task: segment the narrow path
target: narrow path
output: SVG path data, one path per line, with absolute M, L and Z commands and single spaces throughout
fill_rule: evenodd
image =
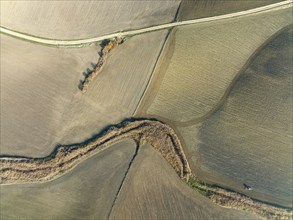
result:
M 64 40 L 46 39 L 39 37 L 33 36 L 15 31 L 9 29 L 4 27 L 0 27 L 0 31 L 2 34 L 6 34 L 10 36 L 35 43 L 41 44 L 49 46 L 66 47 L 79 47 L 83 46 L 102 41 L 106 39 L 117 37 L 122 37 L 136 35 L 148 32 L 157 31 L 157 30 L 166 29 L 178 26 L 208 22 L 216 21 L 218 20 L 231 18 L 244 16 L 253 14 L 258 13 L 265 12 L 287 8 L 292 7 L 293 0 L 287 0 L 282 2 L 281 2 L 244 11 L 217 16 L 198 19 L 183 21 L 168 23 L 140 29 L 114 33 L 102 36 L 92 38 L 77 40 Z

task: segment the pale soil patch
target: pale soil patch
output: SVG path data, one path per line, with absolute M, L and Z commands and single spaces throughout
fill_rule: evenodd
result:
M 160 75 L 164 75 L 163 80 L 152 80 L 149 88 L 139 109 L 140 115 L 149 115 L 168 119 L 179 124 L 202 120 L 212 113 L 223 100 L 225 93 L 230 87 L 233 80 L 242 69 L 252 54 L 268 39 L 274 34 L 291 23 L 292 15 L 292 8 L 285 9 L 237 18 L 229 19 L 225 19 L 221 21 L 209 22 L 205 24 L 191 25 L 177 28 L 175 35 L 175 46 L 173 55 L 169 63 L 165 62 L 166 67 L 157 69 L 154 74 Z M 154 99 L 154 93 L 151 89 L 159 87 L 159 90 Z M 166 72 L 160 72 L 161 69 L 166 69 Z
M 78 89 L 79 81 L 84 79 L 82 72 L 91 67 L 91 63 L 96 63 L 99 58 L 98 55 L 99 47 L 92 47 L 80 49 L 59 49 L 44 47 L 24 42 L 5 36 L 1 36 L 1 124 L 1 154 L 8 154 L 37 157 L 48 155 L 57 143 L 66 144 L 81 142 L 97 133 L 107 125 L 117 123 L 123 119 L 131 116 L 136 108 L 152 72 L 166 35 L 168 31 L 159 31 L 133 37 L 129 39 L 110 53 L 102 71 L 91 81 L 91 85 L 85 95 Z
M 183 0 L 180 6 L 177 19 L 181 21 L 184 20 L 189 20 L 199 18 L 215 16 L 227 14 L 251 9 L 267 5 L 283 1 L 284 0 L 226 0 L 193 0 L 195 1 L 187 0 Z
M 186 148 L 192 155 L 189 161 L 195 174 L 205 181 L 216 183 L 246 194 L 251 197 L 285 206 L 292 207 L 292 186 L 293 172 L 292 163 L 293 159 L 292 144 L 292 126 L 293 122 L 292 115 L 292 29 L 280 34 L 263 49 L 236 83 L 222 108 L 201 124 L 185 127 L 178 127 Z M 243 182 L 253 187 L 253 191 L 243 191 Z
M 119 187 L 131 160 L 135 152 L 135 142 L 129 139 L 125 139 L 102 152 L 93 156 L 80 164 L 76 168 L 65 175 L 55 180 L 45 183 L 23 184 L 9 185 L 1 186 L 1 201 L 0 199 L 1 209 L 0 218 L 3 219 L 103 219 L 107 218 Z
M 150 78 L 161 48 L 165 40 L 167 31 L 159 31 L 133 37 L 117 47 L 112 54 L 110 53 L 104 66 L 102 71 L 91 81 L 91 84 L 87 92 L 83 95 L 78 89 L 75 93 L 71 103 L 64 114 L 62 121 L 63 128 L 60 130 L 59 143 L 65 144 L 81 142 L 93 134 L 97 133 L 106 126 L 111 124 L 115 124 L 128 117 L 132 116 L 137 106 Z
M 82 72 L 94 62 L 99 56 L 97 52 L 101 47 L 92 47 L 77 49 L 59 49 L 41 46 L 25 42 L 3 35 L 1 35 L 1 154 L 14 154 L 26 156 L 43 156 L 48 154 L 56 143 L 55 138 L 59 131 L 61 124 L 62 115 L 66 107 L 70 102 L 73 94 L 77 89 L 78 83 L 82 76 Z
M 30 158 L 7 156 L 2 156 L 0 159 L 0 184 L 12 184 L 34 182 L 43 182 L 58 178 L 73 168 L 82 161 L 95 154 L 109 147 L 114 143 L 125 138 L 130 138 L 134 140 L 138 143 L 149 143 L 166 159 L 182 179 L 188 180 L 191 172 L 182 147 L 177 135 L 171 127 L 158 121 L 153 120 L 141 119 L 134 120 L 126 120 L 115 126 L 112 126 L 92 139 L 79 144 L 75 144 L 67 146 L 58 146 L 51 154 L 41 158 Z
M 257 217 L 247 212 L 223 208 L 219 207 L 203 196 L 195 192 L 191 189 L 183 182 L 179 178 L 169 164 L 149 145 L 145 144 L 139 149 L 138 154 L 133 163 L 129 171 L 123 184 L 110 216 L 110 219 L 209 219 L 213 218 L 232 219 L 256 219 Z
M 275 219 L 284 218 L 290 218 L 292 212 L 251 200 L 251 199 L 237 193 L 233 193 L 226 190 L 203 183 L 193 176 L 190 169 L 180 142 L 174 130 L 169 126 L 155 120 L 137 119 L 132 119 L 111 127 L 105 132 L 101 134 L 91 141 L 70 146 L 60 146 L 54 154 L 49 155 L 45 158 L 24 158 L 2 157 L 0 161 L 1 165 L 0 176 L 2 184 L 13 184 L 33 182 L 47 182 L 56 179 L 65 174 L 69 171 L 75 169 L 76 165 L 104 150 L 111 147 L 120 140 L 127 138 L 135 139 L 136 148 L 125 175 L 127 176 L 133 162 L 136 158 L 138 152 L 145 148 L 150 146 L 158 152 L 164 157 L 174 169 L 182 180 L 189 184 L 192 188 L 208 197 L 213 201 L 222 206 L 236 209 L 249 211 L 263 217 Z M 111 211 L 119 195 L 121 187 L 120 186 L 112 205 Z M 170 215 L 177 217 L 177 212 Z M 156 168 L 161 167 L 155 163 Z M 143 174 L 142 171 L 137 173 Z M 154 169 L 150 169 L 152 173 Z
M 1 1 L 1 25 L 9 29 L 43 37 L 45 38 L 74 39 L 87 38 L 105 35 L 106 34 L 131 29 L 136 29 L 149 26 L 166 23 L 173 21 L 180 2 L 179 0 L 165 1 L 121 1 L 116 1 Z

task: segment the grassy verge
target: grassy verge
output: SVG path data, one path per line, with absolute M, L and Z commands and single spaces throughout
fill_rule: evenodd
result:
M 211 190 L 210 190 L 208 185 L 205 183 L 194 177 L 193 177 L 191 178 L 187 181 L 187 184 L 194 190 L 207 197 L 209 197 L 213 194 Z
M 253 213 L 259 217 L 266 219 L 286 219 L 291 220 L 293 216 L 292 208 L 284 207 L 280 207 L 274 204 L 270 204 L 265 202 L 253 199 L 243 194 L 219 187 L 219 186 L 210 185 L 201 181 L 195 176 L 191 175 L 189 180 L 186 181 L 187 185 L 197 192 L 210 199 L 216 204 L 226 208 L 231 208 L 243 211 L 247 211 Z

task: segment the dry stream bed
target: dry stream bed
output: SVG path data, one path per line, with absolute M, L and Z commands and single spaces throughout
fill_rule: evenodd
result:
M 51 154 L 43 158 L 35 158 L 4 156 L 0 157 L 0 170 L 1 184 L 14 184 L 39 182 L 43 182 L 55 179 L 59 177 L 75 167 L 82 161 L 116 143 L 121 140 L 127 138 L 133 139 L 137 144 L 137 149 L 145 143 L 149 144 L 166 159 L 175 170 L 180 178 L 196 190 L 208 197 L 214 202 L 222 206 L 232 208 L 249 211 L 254 213 L 264 218 L 275 219 L 284 218 L 289 220 L 292 215 L 292 211 L 285 209 L 276 207 L 256 201 L 235 192 L 228 191 L 217 186 L 207 185 L 196 178 L 192 173 L 185 155 L 180 141 L 174 130 L 169 126 L 161 122 L 154 119 L 128 119 L 115 126 L 110 126 L 94 138 L 85 142 L 78 144 L 57 146 Z
M 128 171 L 132 162 L 136 157 L 138 149 L 147 143 L 160 153 L 173 168 L 181 179 L 185 182 L 192 188 L 207 197 L 220 206 L 242 210 L 249 211 L 263 218 L 270 219 L 292 219 L 292 210 L 278 207 L 255 200 L 236 192 L 224 189 L 218 186 L 209 185 L 201 181 L 192 173 L 187 160 L 181 143 L 176 133 L 170 126 L 155 119 L 137 119 L 132 118 L 124 121 L 119 124 L 107 127 L 104 131 L 100 133 L 93 138 L 79 144 L 65 145 L 58 145 L 50 155 L 40 158 L 0 155 L 0 184 L 14 184 L 44 182 L 50 181 L 58 178 L 74 168 L 83 161 L 96 154 L 125 139 L 131 139 L 135 141 L 136 145 L 136 151 L 129 165 Z M 101 56 L 93 71 L 90 72 L 81 83 L 80 88 L 84 94 L 87 90 L 90 83 L 98 74 L 102 69 L 108 54 L 111 50 L 123 42 L 123 40 L 116 38 L 102 45 Z

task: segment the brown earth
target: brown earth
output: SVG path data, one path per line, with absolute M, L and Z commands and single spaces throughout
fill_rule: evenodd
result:
M 123 139 L 110 147 L 99 153 L 78 164 L 75 168 L 59 178 L 48 182 L 4 185 L 0 185 L 0 220 L 14 219 L 41 220 L 57 219 L 55 220 L 72 220 L 91 219 L 95 220 L 102 219 L 106 219 L 110 212 L 114 200 L 126 173 L 130 163 L 136 150 L 136 144 L 133 140 L 127 139 Z
M 48 157 L 42 158 L 22 158 L 4 157 L 0 159 L 1 168 L 0 171 L 1 183 L 6 183 L 41 182 L 54 179 L 76 166 L 81 161 L 87 158 L 91 155 L 106 148 L 111 144 L 125 138 L 131 138 L 137 141 L 137 143 L 143 142 L 141 143 L 147 142 L 153 146 L 157 151 L 161 153 L 164 157 L 173 167 L 181 178 L 188 179 L 191 172 L 179 140 L 172 128 L 167 125 L 157 121 L 147 120 L 139 120 L 131 122 L 126 121 L 120 125 L 110 127 L 105 133 L 93 140 L 80 144 L 68 146 L 58 146 Z
M 137 155 L 130 168 L 112 208 L 109 218 L 113 219 L 185 219 L 234 219 L 259 219 L 257 216 L 247 211 L 223 208 L 215 204 L 210 200 L 192 189 L 180 179 L 170 165 L 148 144 L 143 144 L 139 150 Z
M 55 179 L 76 166 L 82 161 L 86 159 L 90 156 L 108 147 L 112 144 L 127 138 L 135 140 L 137 144 L 137 152 L 139 148 L 147 143 L 151 146 L 165 158 L 178 174 L 180 178 L 188 182 L 189 178 L 192 177 L 190 168 L 179 139 L 173 129 L 169 126 L 158 121 L 149 119 L 133 119 L 127 120 L 115 126 L 111 126 L 95 138 L 81 144 L 62 146 L 57 147 L 49 156 L 42 158 L 32 158 L 10 157 L 6 156 L 0 157 L 0 176 L 2 184 L 9 184 L 31 182 L 43 182 Z M 254 213 L 264 218 L 277 219 L 281 218 L 290 219 L 292 216 L 292 212 L 286 209 L 279 208 L 256 201 L 235 192 L 230 192 L 224 189 L 218 187 L 208 186 L 199 182 L 198 188 L 202 191 L 207 192 L 210 199 L 221 206 L 249 211 Z M 133 160 L 137 157 L 135 153 Z
M 217 16 L 236 12 L 243 11 L 276 3 L 283 1 L 284 0 L 226 0 L 192 0 L 194 1 L 188 0 L 183 0 L 181 3 L 178 14 L 177 19 L 181 21 L 184 20 L 188 20 L 201 18 L 208 17 Z

